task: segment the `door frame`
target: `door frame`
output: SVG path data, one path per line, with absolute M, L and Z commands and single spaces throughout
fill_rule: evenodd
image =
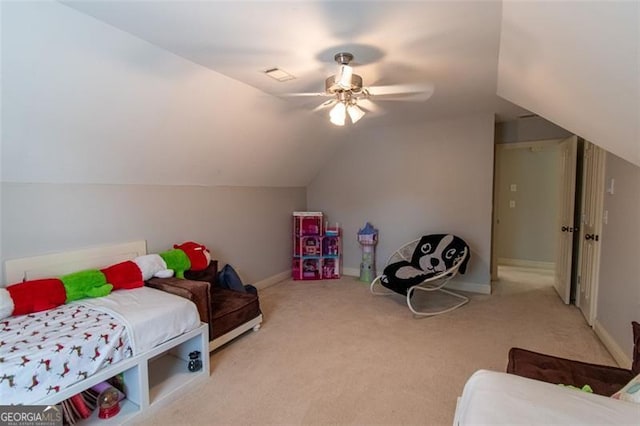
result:
M 551 146 L 557 146 L 567 138 L 555 138 L 553 139 L 543 139 L 530 141 L 499 143 L 494 143 L 494 161 L 493 198 L 492 213 L 491 232 L 492 236 L 491 241 L 491 263 L 490 267 L 491 281 L 498 281 L 498 238 L 499 220 L 498 213 L 499 201 L 499 185 L 501 184 L 500 167 L 501 166 L 500 159 L 501 157 L 500 152 L 504 150 L 521 149 L 532 149 L 543 148 Z

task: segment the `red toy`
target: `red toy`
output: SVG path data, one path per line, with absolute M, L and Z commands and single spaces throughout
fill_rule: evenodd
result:
M 10 314 L 19 315 L 42 311 L 54 308 L 65 303 L 66 299 L 66 290 L 61 280 L 57 279 L 41 279 L 37 280 L 27 281 L 9 286 L 5 288 L 10 298 L 10 303 L 14 306 Z
M 198 271 L 206 269 L 210 262 L 211 258 L 210 253 L 204 245 L 194 242 L 190 241 L 179 245 L 173 245 L 174 249 L 179 249 L 185 252 L 190 261 L 191 265 L 190 270 L 194 271 Z
M 113 290 L 124 289 L 130 289 L 142 287 L 144 284 L 141 271 L 137 264 L 132 261 L 126 261 L 108 267 L 100 271 L 105 275 L 107 282 L 113 285 Z

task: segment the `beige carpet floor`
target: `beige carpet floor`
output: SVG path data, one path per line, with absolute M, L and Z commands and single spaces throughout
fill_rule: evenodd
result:
M 333 281 L 305 282 L 286 281 L 260 291 L 261 304 L 265 319 L 261 330 L 247 334 L 211 354 L 211 378 L 137 420 L 141 424 L 156 425 L 333 424 L 365 425 L 382 424 L 452 424 L 456 401 L 468 377 L 478 369 L 505 370 L 509 348 L 517 346 L 585 361 L 616 365 L 575 306 L 564 306 L 551 286 L 551 277 L 516 268 L 502 268 L 492 296 L 472 295 L 468 304 L 452 312 L 434 317 L 414 319 L 401 296 L 383 297 L 370 295 L 367 285 L 349 277 Z

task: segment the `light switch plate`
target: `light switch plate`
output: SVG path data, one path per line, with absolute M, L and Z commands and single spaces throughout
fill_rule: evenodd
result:
M 510 200 L 509 203 L 509 207 L 511 208 L 515 208 L 516 206 L 516 201 L 514 200 Z
M 512 192 L 516 192 L 517 190 L 517 185 L 515 184 L 511 184 L 510 187 L 510 191 Z

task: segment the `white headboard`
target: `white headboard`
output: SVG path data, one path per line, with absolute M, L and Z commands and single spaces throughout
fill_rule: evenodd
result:
M 89 248 L 73 251 L 9 260 L 5 262 L 5 280 L 1 287 L 26 280 L 45 278 L 51 278 L 70 273 L 93 268 L 102 268 L 146 254 L 146 241 L 141 240 L 127 243 Z

